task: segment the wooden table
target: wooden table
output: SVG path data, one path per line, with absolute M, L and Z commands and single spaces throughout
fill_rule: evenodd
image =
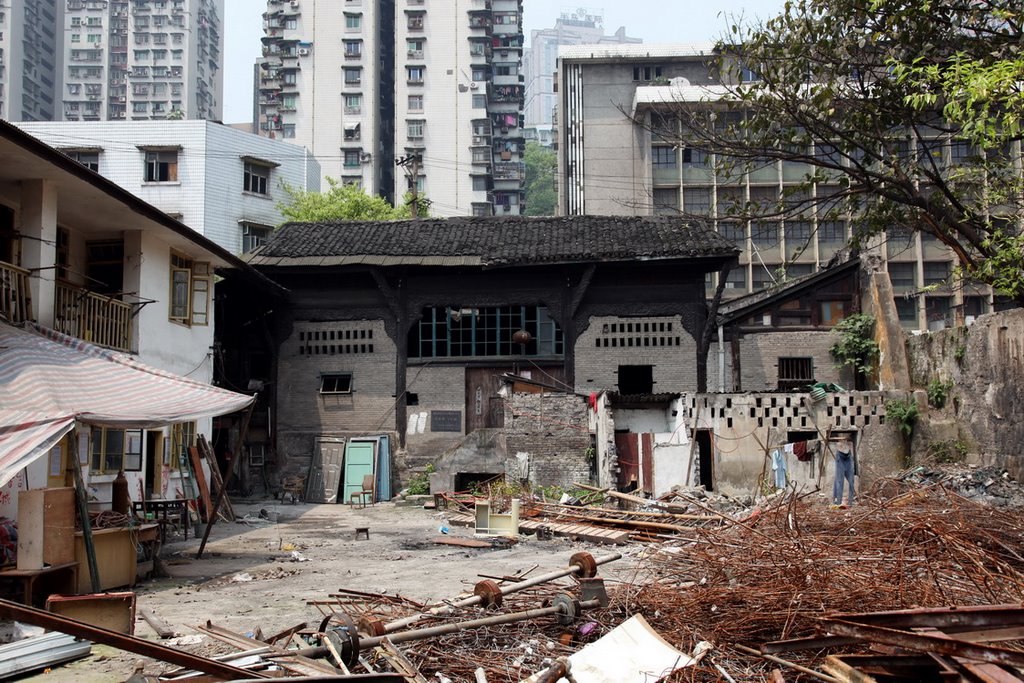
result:
M 146 513 L 154 513 L 155 519 L 160 525 L 161 544 L 166 543 L 166 525 L 173 520 L 182 527 L 185 541 L 188 537 L 188 529 L 190 522 L 188 507 L 188 501 L 184 499 L 170 499 L 168 500 L 149 500 L 133 502 L 133 512 L 137 517 L 144 518 Z
M 7 581 L 20 582 L 22 591 L 22 603 L 28 605 L 42 606 L 45 602 L 46 597 L 52 593 L 65 594 L 77 594 L 77 586 L 78 562 L 71 562 L 62 564 L 48 566 L 34 570 L 5 569 L 0 571 L 0 582 Z M 36 592 L 39 585 L 49 585 L 53 589 L 46 591 L 41 600 L 36 598 Z

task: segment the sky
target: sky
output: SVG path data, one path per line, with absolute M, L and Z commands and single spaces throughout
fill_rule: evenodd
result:
M 582 6 L 590 13 L 603 15 L 606 34 L 612 34 L 621 26 L 625 26 L 627 35 L 642 38 L 645 43 L 690 43 L 714 40 L 722 36 L 732 17 L 769 17 L 781 9 L 784 0 L 607 0 L 590 4 L 573 4 L 558 0 L 524 0 L 524 29 L 528 40 L 532 30 L 552 27 L 562 12 L 572 13 Z M 260 55 L 262 30 L 262 14 L 266 8 L 264 0 L 225 0 L 225 92 L 224 121 L 230 123 L 247 122 L 252 120 L 252 100 L 253 64 Z

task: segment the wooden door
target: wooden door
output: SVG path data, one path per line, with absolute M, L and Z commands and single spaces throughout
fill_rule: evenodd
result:
M 364 476 L 374 474 L 375 466 L 376 442 L 368 441 L 351 441 L 345 446 L 344 469 L 344 486 L 342 492 L 342 502 L 347 503 L 351 502 L 351 494 L 362 490 Z
M 345 440 L 327 437 L 318 437 L 316 445 L 316 450 L 310 470 L 310 481 L 307 487 L 310 502 L 333 503 L 339 502 L 338 497 L 344 454 Z
M 49 455 L 47 487 L 52 488 L 57 488 L 64 487 L 69 485 L 68 466 L 69 442 L 70 436 L 65 436 L 61 441 L 50 450 Z
M 617 460 L 619 468 L 618 481 L 619 490 L 623 491 L 632 490 L 638 486 L 640 479 L 640 452 L 638 435 L 626 432 L 617 432 L 615 438 Z
M 477 429 L 486 428 L 499 428 L 504 426 L 504 400 L 499 394 L 502 385 L 500 377 L 508 368 L 466 368 L 466 409 L 465 430 L 467 434 Z

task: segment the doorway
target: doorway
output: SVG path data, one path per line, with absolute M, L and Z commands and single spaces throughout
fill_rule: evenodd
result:
M 465 433 L 470 435 L 475 429 L 488 428 L 500 428 L 504 426 L 504 398 L 499 394 L 502 386 L 501 375 L 509 368 L 466 368 L 466 406 Z
M 712 445 L 711 430 L 696 430 L 695 437 L 698 449 L 699 461 L 699 485 L 709 492 L 714 490 L 713 452 Z
M 145 487 L 145 495 L 147 499 L 157 498 L 157 494 L 160 490 L 160 477 L 163 455 L 163 435 L 161 431 L 146 430 Z

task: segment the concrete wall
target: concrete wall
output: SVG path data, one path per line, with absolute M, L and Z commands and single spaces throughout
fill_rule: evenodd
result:
M 914 457 L 921 457 L 933 441 L 960 439 L 972 458 L 1006 468 L 1018 479 L 1024 476 L 1024 460 L 1020 458 L 1024 441 L 1024 422 L 1020 418 L 1024 409 L 1024 310 L 1018 309 L 981 316 L 968 328 L 953 328 L 909 338 L 907 345 L 911 378 L 915 388 L 925 389 L 931 380 L 954 382 L 946 408 L 941 411 L 932 409 L 919 423 L 914 439 Z
M 406 447 L 408 452 L 407 463 L 408 467 L 418 467 L 434 461 L 444 452 L 463 439 L 466 425 L 466 372 L 463 366 L 433 366 L 423 365 L 407 367 L 407 390 L 417 395 L 418 403 L 407 407 Z M 433 431 L 431 427 L 431 411 L 454 411 L 460 414 L 460 431 Z

